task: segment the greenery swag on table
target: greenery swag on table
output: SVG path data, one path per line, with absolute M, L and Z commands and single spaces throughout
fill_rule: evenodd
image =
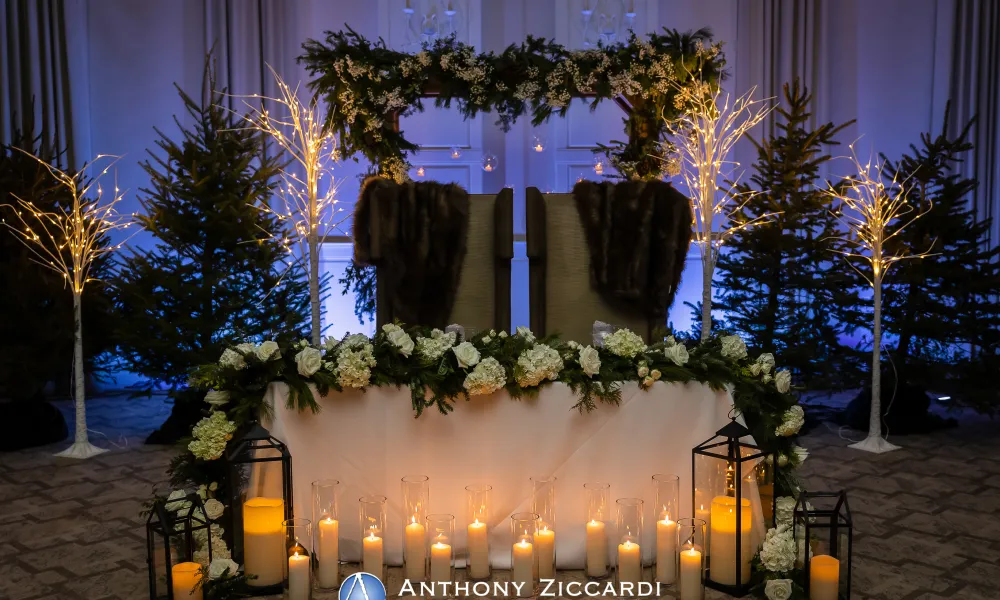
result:
M 186 493 L 183 488 L 198 487 L 212 519 L 220 519 L 227 509 L 220 499 L 228 498 L 223 457 L 231 440 L 269 410 L 264 397 L 270 383 L 283 382 L 289 387 L 288 408 L 319 412 L 313 389 L 323 395 L 336 391 L 382 386 L 409 387 L 415 417 L 432 406 L 444 415 L 454 410 L 457 399 L 506 390 L 514 400 L 537 394 L 540 386 L 557 381 L 568 385 L 578 395 L 577 409 L 585 413 L 596 409 L 598 403 L 617 405 L 621 400 L 621 383 L 635 381 L 646 391 L 656 382 L 701 382 L 716 390 L 728 389 L 761 448 L 779 457 L 774 467 L 780 519 L 799 489 L 792 472 L 809 454 L 794 442 L 803 422 L 803 411 L 790 391 L 792 379 L 788 370 L 777 370 L 771 353 L 751 360 L 740 336 L 716 336 L 691 347 L 671 336 L 648 347 L 638 335 L 624 328 L 605 337 L 601 348 L 562 341 L 553 336 L 538 339 L 525 327 L 514 333 L 487 331 L 463 340 L 457 332 L 387 323 L 373 338 L 354 333 L 341 340 L 329 339 L 321 348 L 291 337 L 257 344 L 244 343 L 226 349 L 217 362 L 196 368 L 189 382 L 206 393 L 207 416 L 197 424 L 170 469 L 174 500 Z M 220 524 L 213 529 L 215 569 L 206 567 L 206 575 L 235 572 Z M 759 582 L 793 574 L 774 570 L 773 550 L 757 560 Z M 225 574 L 206 580 L 209 589 L 229 585 Z M 783 542 L 786 529 L 780 528 L 771 537 Z

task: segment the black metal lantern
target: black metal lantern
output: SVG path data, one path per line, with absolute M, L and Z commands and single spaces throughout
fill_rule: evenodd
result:
M 766 453 L 754 444 L 740 440 L 750 436 L 750 430 L 734 418 L 711 438 L 693 449 L 692 460 L 693 506 L 696 518 L 705 520 L 706 526 L 706 562 L 705 585 L 735 596 L 744 596 L 750 591 L 751 562 L 756 550 L 753 546 L 753 508 L 755 496 L 759 498 L 766 526 L 773 526 L 775 511 L 773 456 Z
M 293 519 L 292 476 L 291 456 L 286 445 L 272 436 L 268 430 L 258 423 L 254 423 L 246 434 L 234 442 L 226 456 L 229 471 L 228 482 L 231 498 L 230 508 L 232 516 L 231 526 L 233 559 L 244 566 L 244 571 L 249 577 L 246 592 L 252 595 L 281 594 L 286 575 L 287 565 L 284 521 Z
M 199 581 L 201 565 L 194 561 L 194 555 L 198 545 L 198 538 L 204 537 L 203 545 L 206 549 L 209 563 L 212 559 L 211 523 L 206 514 L 202 500 L 197 494 L 192 493 L 180 499 L 156 501 L 150 511 L 146 525 L 147 556 L 150 600 L 172 600 L 176 598 L 187 598 L 189 593 Z
M 799 495 L 793 514 L 794 532 L 798 565 L 804 569 L 803 585 L 806 597 L 816 600 L 845 600 L 850 598 L 852 561 L 853 523 L 845 491 L 833 492 L 803 492 Z

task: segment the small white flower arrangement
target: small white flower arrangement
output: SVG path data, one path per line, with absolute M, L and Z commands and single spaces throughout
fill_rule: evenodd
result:
M 436 328 L 432 330 L 430 337 L 426 337 L 418 336 L 415 343 L 416 354 L 427 361 L 437 361 L 450 349 L 454 346 L 457 335 L 455 331 L 451 331 L 445 332 Z
M 645 351 L 647 347 L 642 337 L 626 328 L 622 328 L 603 337 L 603 347 L 613 354 L 630 359 Z
M 335 371 L 338 378 L 338 382 L 342 387 L 358 389 L 363 388 L 369 385 L 371 376 L 371 369 L 376 366 L 372 345 L 368 342 L 368 338 L 362 335 L 364 342 L 359 345 L 346 345 L 347 339 L 342 345 L 337 354 Z
M 555 381 L 564 365 L 562 358 L 558 351 L 544 344 L 538 344 L 533 347 L 522 352 L 518 358 L 515 370 L 515 379 L 521 387 L 533 387 L 539 385 L 542 381 L 549 380 Z

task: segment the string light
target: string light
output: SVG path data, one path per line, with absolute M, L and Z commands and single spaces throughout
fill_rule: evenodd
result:
M 290 259 L 287 265 L 290 270 L 301 260 L 306 264 L 309 282 L 312 318 L 312 343 L 319 346 L 321 331 L 319 297 L 319 245 L 323 237 L 343 223 L 347 215 L 339 208 L 336 193 L 340 183 L 334 176 L 333 170 L 339 161 L 336 137 L 319 112 L 318 98 L 314 96 L 308 104 L 299 100 L 299 85 L 291 89 L 273 69 L 269 67 L 279 91 L 278 98 L 252 94 L 253 103 L 243 100 L 250 111 L 242 117 L 250 129 L 263 133 L 278 144 L 291 160 L 282 170 L 282 185 L 278 188 L 281 201 L 276 208 L 263 203 L 261 209 L 274 216 L 285 225 L 277 234 L 268 232 L 269 239 L 276 239 L 286 250 Z M 279 108 L 284 115 L 276 116 L 264 107 L 265 103 L 270 103 Z M 294 259 L 293 246 L 299 247 L 301 259 Z M 320 193 L 321 184 L 325 184 L 324 192 Z M 299 176 L 294 168 L 305 174 Z
M 773 109 L 769 99 L 754 100 L 755 86 L 731 103 L 729 93 L 723 100 L 721 88 L 702 82 L 678 87 L 678 98 L 685 102 L 686 110 L 675 120 L 667 122 L 667 130 L 673 141 L 665 145 L 670 152 L 678 155 L 681 175 L 691 199 L 695 229 L 694 240 L 701 252 L 703 267 L 703 310 L 702 339 L 709 337 L 711 324 L 711 288 L 712 276 L 724 243 L 738 231 L 768 222 L 779 213 L 767 213 L 752 219 L 738 221 L 733 218 L 758 192 L 741 193 L 736 189 L 742 173 L 735 173 L 740 164 L 727 158 L 738 140 L 764 119 Z

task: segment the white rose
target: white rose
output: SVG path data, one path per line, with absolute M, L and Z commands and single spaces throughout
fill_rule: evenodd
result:
M 236 369 L 241 369 L 245 368 L 246 364 L 244 357 L 236 351 L 227 348 L 222 354 L 219 360 L 219 364 L 224 367 L 228 367 Z
M 665 345 L 668 347 L 673 346 L 677 344 L 675 337 L 671 335 L 666 338 L 665 339 Z
M 236 345 L 236 350 L 245 355 L 251 354 L 255 352 L 255 348 L 254 344 L 247 342 Z
M 210 520 L 215 520 L 222 516 L 225 510 L 225 507 L 223 503 L 216 499 L 212 498 L 205 501 L 204 505 L 205 513 Z
M 532 332 L 528 327 L 520 326 L 516 328 L 516 335 L 520 336 L 530 343 L 534 342 L 536 338 Z
M 464 342 L 452 348 L 460 367 L 465 368 L 469 368 L 475 366 L 479 361 L 481 356 L 480 353 L 471 342 Z
M 744 359 L 747 355 L 747 349 L 745 343 L 740 336 L 736 335 L 726 336 L 721 338 L 722 348 L 721 353 L 723 357 L 729 357 L 735 359 Z
M 228 576 L 232 576 L 236 574 L 239 568 L 239 565 L 229 558 L 214 558 L 211 563 L 208 570 L 208 577 L 213 580 L 221 577 L 228 572 Z
M 648 376 L 644 378 L 642 382 L 642 386 L 647 388 L 653 385 L 654 381 L 655 380 L 651 377 Z
M 260 360 L 265 362 L 272 359 L 280 358 L 281 354 L 280 353 L 278 344 L 273 341 L 265 341 L 256 348 L 256 355 Z
M 777 462 L 779 467 L 784 467 L 788 465 L 789 461 L 788 457 L 784 454 L 783 453 L 778 455 Z
M 649 374 L 649 370 L 647 366 L 643 365 L 644 366 L 640 366 L 637 370 L 637 373 L 640 378 L 645 378 Z
M 649 376 L 655 381 L 659 380 L 662 377 L 662 373 L 658 370 L 657 369 L 653 369 L 652 371 L 651 369 Z
M 499 338 L 503 339 L 507 337 L 508 337 L 508 335 L 507 331 L 503 330 L 501 330 L 498 335 Z
M 295 359 L 298 373 L 305 377 L 310 377 L 321 369 L 323 363 L 321 350 L 311 347 L 307 347 L 296 354 Z
M 759 366 L 760 373 L 769 373 L 775 364 L 775 360 L 773 354 L 769 353 L 764 353 L 759 356 L 754 366 Z
M 386 330 L 389 325 L 382 327 L 386 332 L 387 337 L 390 343 L 405 357 L 409 357 L 413 351 L 415 346 L 413 339 L 401 328 L 395 325 L 391 330 Z
M 786 437 L 796 435 L 804 424 L 804 409 L 799 405 L 794 405 L 785 411 L 782 422 L 775 430 L 775 435 Z
M 765 582 L 765 594 L 768 600 L 789 600 L 792 596 L 792 581 L 789 579 L 772 579 Z
M 229 402 L 230 396 L 229 392 L 225 391 L 210 390 L 210 391 L 206 393 L 205 402 L 213 406 L 221 406 Z
M 776 372 L 775 377 L 775 386 L 780 393 L 786 393 L 789 391 L 791 382 L 791 373 L 787 370 L 781 370 Z
M 585 374 L 592 377 L 600 372 L 601 362 L 598 350 L 590 346 L 581 349 L 579 353 L 579 363 Z
M 809 454 L 808 450 L 800 446 L 793 446 L 793 452 L 795 456 L 796 465 L 800 465 L 808 458 Z
M 686 348 L 683 344 L 674 344 L 664 349 L 664 355 L 678 366 L 683 366 L 689 359 L 689 354 Z

